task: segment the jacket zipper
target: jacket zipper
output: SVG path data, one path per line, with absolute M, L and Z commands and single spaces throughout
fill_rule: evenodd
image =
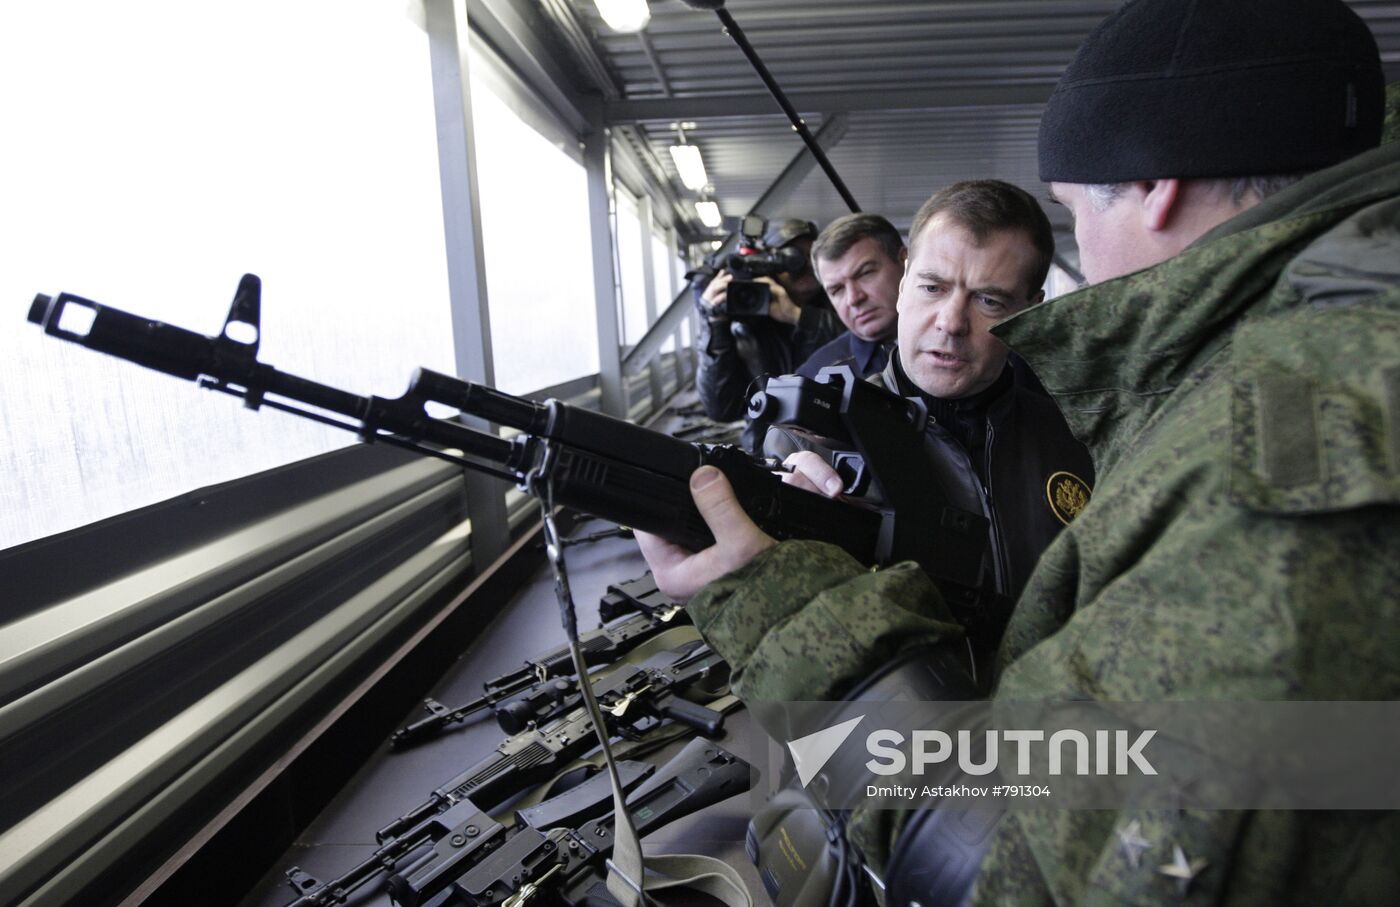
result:
M 989 418 L 986 423 L 986 437 L 984 449 L 984 473 L 980 483 L 987 503 L 991 532 L 992 558 L 998 593 L 1009 594 L 1009 566 L 1005 562 L 1005 548 L 1000 525 L 991 492 L 992 454 L 995 437 L 994 426 Z

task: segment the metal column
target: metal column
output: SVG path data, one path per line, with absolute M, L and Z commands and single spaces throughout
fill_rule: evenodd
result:
M 466 0 L 426 0 L 425 7 L 432 70 L 449 289 L 458 376 L 477 383 L 495 384 L 475 156 L 468 58 L 468 20 Z M 505 551 L 509 534 L 503 482 L 470 471 L 465 473 L 474 569 L 481 571 Z
M 680 263 L 677 257 L 678 240 L 676 232 L 672 229 L 667 238 L 667 259 L 665 266 L 670 277 L 669 286 L 673 300 L 682 294 L 689 294 L 688 282 L 684 280 Z M 678 388 L 684 388 L 690 380 L 690 368 L 693 362 L 682 328 L 678 325 L 673 334 L 674 359 L 673 364 Z
M 606 129 L 596 128 L 585 137 L 584 158 L 587 178 L 594 290 L 600 369 L 599 379 L 602 412 L 622 418 L 628 417 L 628 407 L 622 373 L 621 348 L 616 287 L 614 277 L 614 254 L 611 224 L 612 180 L 610 161 L 610 137 Z

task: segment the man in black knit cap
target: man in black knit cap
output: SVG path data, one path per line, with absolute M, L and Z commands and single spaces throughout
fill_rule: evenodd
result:
M 1012 615 L 1002 646 L 994 695 L 996 702 L 1219 703 L 1265 701 L 1400 700 L 1400 641 L 1397 636 L 1400 534 L 1400 145 L 1380 143 L 1385 91 L 1377 46 L 1364 22 L 1341 0 L 1135 0 L 1092 31 L 1046 105 L 1039 143 L 1041 177 L 1073 214 L 1083 270 L 1095 285 L 1026 311 L 992 329 L 1035 371 L 1093 457 L 1098 476 L 1093 498 L 1041 559 Z M 1150 810 L 1010 810 L 988 833 L 951 836 L 936 799 L 913 811 L 853 810 L 839 835 L 885 883 L 885 907 L 956 904 L 1395 904 L 1400 893 L 1400 813 L 1251 808 L 1239 801 Z M 743 516 L 721 474 L 701 469 L 691 490 L 719 543 L 696 556 L 644 539 L 659 585 L 671 595 L 689 596 L 694 623 L 730 664 L 740 697 L 776 701 L 839 698 L 870 676 L 904 669 L 910 647 L 952 644 L 960 637 L 935 589 L 917 571 L 898 565 L 873 574 L 829 545 L 772 541 Z M 946 669 L 944 698 L 966 696 Z

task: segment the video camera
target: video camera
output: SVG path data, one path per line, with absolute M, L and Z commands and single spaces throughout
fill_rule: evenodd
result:
M 714 309 L 714 314 L 737 320 L 755 320 L 769 317 L 772 295 L 770 286 L 755 279 L 761 277 L 773 277 L 784 273 L 796 276 L 809 267 L 805 256 L 798 248 L 786 247 L 771 248 L 764 243 L 763 237 L 767 229 L 767 221 L 761 216 L 751 215 L 743 218 L 740 229 L 741 241 L 738 250 L 715 258 L 699 273 L 707 283 L 721 268 L 730 272 L 734 278 L 728 286 L 725 300 Z

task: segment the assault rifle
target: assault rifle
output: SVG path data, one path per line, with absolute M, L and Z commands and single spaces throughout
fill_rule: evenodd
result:
M 985 519 L 935 499 L 928 510 L 893 497 L 877 508 L 815 495 L 783 483 L 773 468 L 731 445 L 693 444 L 617 419 L 550 399 L 542 403 L 420 368 L 401 397 L 360 396 L 283 372 L 258 361 L 261 283 L 255 275 L 243 276 L 221 333 L 210 337 L 70 295 L 36 296 L 27 317 L 50 334 L 243 399 L 249 408 L 270 407 L 356 432 L 361 439 L 403 446 L 515 482 L 551 504 L 562 505 L 657 535 L 696 551 L 711 545 L 714 539 L 691 499 L 687 479 L 700 465 L 715 465 L 727 475 L 747 513 L 771 536 L 829 541 L 871 566 L 912 557 L 956 599 L 975 594 L 986 537 Z M 808 387 L 825 387 L 817 405 L 840 407 L 836 414 L 864 450 L 888 452 L 867 464 L 886 485 L 893 474 L 924 475 L 926 469 L 916 447 L 927 415 L 921 405 L 855 379 L 849 369 L 828 369 Z M 465 415 L 520 431 L 511 439 L 426 413 L 428 402 L 453 407 Z M 69 324 L 73 308 L 90 317 L 84 325 Z
M 403 907 L 451 904 L 491 905 L 518 895 L 517 905 L 545 887 L 562 892 L 585 887 L 611 851 L 613 837 L 612 790 L 606 773 L 599 773 L 564 793 L 515 814 L 515 824 L 505 825 L 467 799 L 429 820 L 430 832 L 414 846 L 414 852 L 433 845 L 388 878 L 390 898 Z M 651 778 L 652 766 L 627 760 L 618 764 L 623 789 L 632 791 L 626 802 L 640 836 L 749 788 L 750 766 L 713 743 L 696 738 Z M 287 872 L 289 883 L 301 895 L 291 907 L 322 907 L 340 903 L 379 872 L 354 872 L 325 884 L 294 867 Z
M 441 848 L 389 879 L 390 895 L 404 907 L 418 907 L 439 892 L 444 893 L 433 904 L 461 904 L 483 907 L 513 898 L 517 905 L 545 889 L 554 889 L 567 904 L 588 888 L 613 846 L 614 815 L 610 812 L 589 821 L 565 821 L 552 817 L 543 821 L 529 810 L 520 812 L 521 825 L 492 851 L 487 843 L 466 854 Z M 751 781 L 751 766 L 709 741 L 696 739 L 626 798 L 638 837 L 749 788 Z
M 438 788 L 422 803 L 375 833 L 380 846 L 373 854 L 342 875 L 323 884 L 294 868 L 287 876 L 300 895 L 295 907 L 324 907 L 345 902 L 348 894 L 393 869 L 399 862 L 429 844 L 446 840 L 448 848 L 457 837 L 466 842 L 472 835 L 463 829 L 477 812 L 493 810 L 508 799 L 547 779 L 596 745 L 593 723 L 582 705 L 559 718 L 510 736 L 491 754 Z M 724 717 L 719 713 L 680 698 L 677 694 L 725 667 L 719 657 L 698 640 L 633 666 L 625 666 L 595 681 L 594 688 L 612 736 L 635 737 L 669 716 L 711 736 L 718 734 Z
M 614 815 L 610 812 L 595 819 L 577 824 L 555 821 L 552 827 L 521 811 L 522 825 L 485 858 L 471 854 L 464 855 L 441 848 L 389 879 L 390 894 L 404 907 L 418 907 L 442 891 L 434 906 L 451 904 L 483 907 L 507 900 L 518 905 L 547 888 L 557 892 L 565 903 L 573 903 L 592 885 L 596 873 L 613 849 Z M 751 766 L 709 741 L 695 739 L 625 800 L 638 837 L 749 788 L 751 781 Z
M 582 700 L 580 681 L 577 677 L 560 677 L 531 688 L 527 693 L 506 703 L 496 710 L 497 724 L 508 734 L 519 733 L 535 725 L 541 725 L 580 704 Z M 594 682 L 594 692 L 600 701 L 607 700 L 603 708 L 617 710 L 611 713 L 620 718 L 641 692 L 661 686 L 675 686 L 675 672 L 669 668 L 623 665 L 610 672 L 605 680 Z M 722 714 L 670 694 L 663 694 L 661 699 L 647 699 L 641 707 L 687 725 L 707 736 L 718 735 Z M 707 668 L 718 665 L 717 657 L 708 653 L 699 656 Z
M 561 538 L 560 542 L 565 548 L 583 544 L 589 544 L 611 538 L 624 538 L 629 539 L 634 538 L 634 532 L 630 527 L 617 526 L 584 534 Z
M 542 722 L 564 702 L 572 703 L 577 693 L 577 683 L 562 679 L 574 671 L 570 651 L 567 644 L 528 661 L 522 668 L 485 682 L 483 695 L 455 708 L 450 708 L 431 698 L 424 700 L 424 708 L 430 715 L 398 730 L 391 736 L 391 746 L 401 748 L 437 735 L 444 729 L 486 710 L 493 710 L 506 733 L 518 733 L 529 721 Z M 597 666 L 609 664 L 670 627 L 684 623 L 680 606 L 672 602 L 669 608 L 653 607 L 581 635 L 580 646 L 586 665 Z M 605 602 L 629 602 L 625 596 L 613 594 L 613 586 Z M 655 586 L 649 575 L 630 583 Z M 541 713 L 545 702 L 550 703 L 548 713 Z M 520 699 L 506 702 L 517 695 Z
M 530 726 L 506 739 L 494 753 L 435 790 L 424 802 L 378 831 L 375 837 L 391 847 L 397 839 L 413 835 L 426 819 L 467 798 L 482 808 L 492 808 L 532 784 L 544 781 L 577 756 L 595 746 L 594 727 L 586 709 L 578 706 L 557 719 Z M 593 688 L 612 736 L 635 737 L 667 717 L 708 736 L 717 736 L 723 724 L 722 714 L 682 698 L 679 693 L 727 668 L 717 654 L 698 640 L 659 654 L 637 665 L 624 665 L 593 681 Z
M 599 604 L 599 616 L 601 621 L 608 622 L 626 614 L 641 613 L 660 615 L 663 620 L 671 619 L 666 616 L 683 612 L 680 603 L 660 593 L 652 574 L 648 573 L 635 579 L 609 585 Z

